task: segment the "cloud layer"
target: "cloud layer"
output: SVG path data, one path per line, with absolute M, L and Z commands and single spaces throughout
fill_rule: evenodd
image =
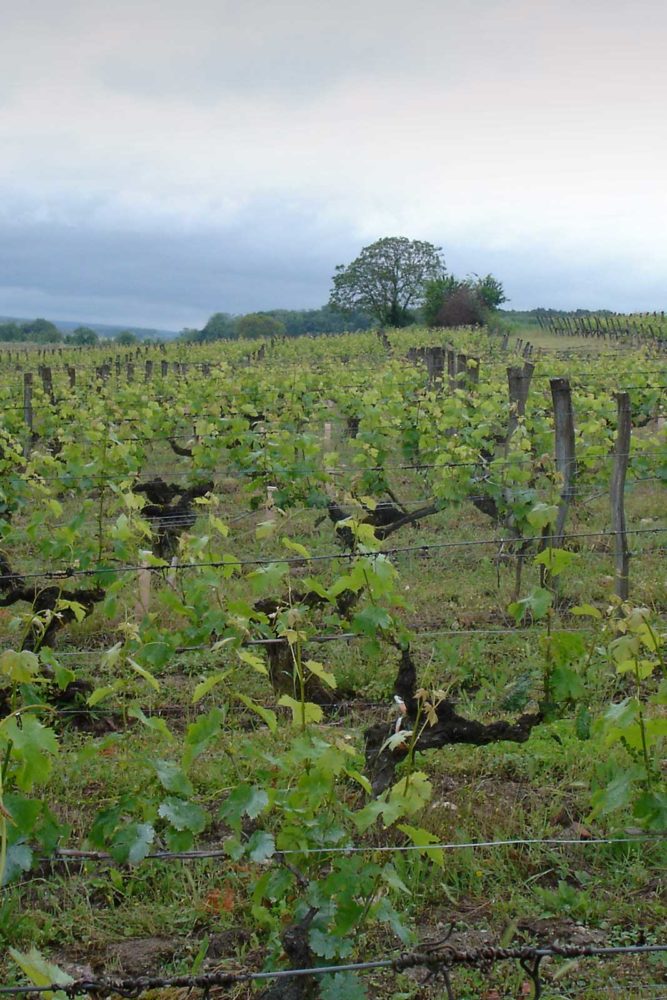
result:
M 494 271 L 502 278 L 514 305 L 603 305 L 618 309 L 663 307 L 667 274 L 663 164 L 667 150 L 662 109 L 667 73 L 661 51 L 667 16 L 661 0 L 527 3 L 523 0 L 417 0 L 412 5 L 366 0 L 306 4 L 305 0 L 179 1 L 28 0 L 4 16 L 0 43 L 0 312 L 167 325 L 201 324 L 211 311 L 316 305 L 326 300 L 332 268 L 378 236 L 401 234 L 442 244 L 452 270 Z

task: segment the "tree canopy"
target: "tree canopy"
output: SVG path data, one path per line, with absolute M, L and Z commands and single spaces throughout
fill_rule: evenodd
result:
M 91 346 L 99 343 L 99 337 L 96 331 L 89 327 L 80 326 L 65 338 L 66 342 L 72 344 L 80 346 Z
M 412 321 L 411 310 L 419 307 L 422 303 L 426 282 L 444 277 L 445 265 L 440 248 L 427 242 L 399 237 L 386 237 L 362 249 L 357 258 L 347 265 L 337 265 L 329 304 L 345 312 L 359 309 L 375 317 L 381 325 L 402 326 Z
M 256 338 L 278 336 L 284 335 L 286 329 L 284 323 L 272 316 L 261 313 L 249 313 L 238 319 L 236 323 L 236 333 L 238 337 L 245 338 Z
M 137 343 L 138 339 L 135 333 L 129 330 L 124 330 L 117 334 L 114 339 L 116 344 L 120 346 L 131 346 Z
M 494 312 L 506 299 L 502 283 L 491 274 L 481 277 L 474 275 L 461 279 L 451 275 L 446 275 L 427 282 L 424 291 L 422 315 L 424 323 L 431 326 L 481 325 L 487 321 L 490 313 Z
M 186 338 L 201 342 L 229 338 L 237 336 L 235 328 L 235 317 L 225 312 L 216 312 L 209 319 L 204 327 L 193 335 Z
M 338 333 L 354 330 L 364 330 L 370 328 L 375 321 L 367 314 L 359 310 L 343 313 L 339 310 L 327 305 L 320 308 L 298 310 L 276 309 L 236 316 L 220 312 L 213 314 L 202 329 L 184 329 L 180 335 L 182 340 L 196 342 L 252 336 L 292 336 Z M 270 326 L 265 320 L 271 320 Z
M 472 288 L 464 284 L 443 299 L 433 325 L 448 328 L 454 328 L 464 326 L 483 326 L 487 319 L 487 311 L 478 293 Z
M 476 292 L 487 308 L 494 310 L 498 308 L 501 304 L 507 301 L 502 283 L 495 278 L 492 274 L 488 274 L 483 277 L 478 278 L 474 286 Z
M 17 321 L 11 320 L 0 323 L 0 341 L 37 343 L 41 344 L 62 342 L 64 336 L 53 323 L 41 318 L 30 321 Z

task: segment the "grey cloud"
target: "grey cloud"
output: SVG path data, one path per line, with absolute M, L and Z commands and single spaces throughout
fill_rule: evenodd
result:
M 321 223 L 306 206 L 289 206 L 280 210 L 256 203 L 227 228 L 204 228 L 196 232 L 143 232 L 70 226 L 48 221 L 19 226 L 0 220 L 0 315 L 47 315 L 54 318 L 136 323 L 175 329 L 188 325 L 200 326 L 213 311 L 244 312 L 275 307 L 298 308 L 319 306 L 327 300 L 334 265 L 354 258 L 361 245 L 335 225 Z M 619 310 L 662 308 L 664 291 L 658 279 L 620 262 L 592 264 L 581 255 L 548 254 L 536 245 L 498 251 L 474 244 L 451 244 L 444 233 L 437 241 L 443 245 L 449 270 L 457 274 L 494 272 L 503 282 L 514 309 L 546 305 L 565 308 L 602 306 Z
M 491 270 L 504 280 L 513 305 L 606 305 L 615 309 L 659 306 L 664 301 L 665 237 L 658 220 L 665 203 L 663 131 L 660 126 L 665 75 L 662 45 L 667 7 L 656 0 L 565 0 L 549 5 L 519 0 L 340 0 L 336 3 L 279 0 L 28 0 L 5 11 L 0 36 L 0 89 L 5 81 L 8 95 L 0 111 L 0 313 L 40 311 L 63 318 L 118 319 L 167 326 L 202 322 L 213 310 L 317 305 L 326 299 L 333 265 L 350 259 L 373 238 L 401 233 L 442 243 L 449 265 L 456 273 Z M 509 248 L 493 250 L 500 233 Z
M 263 308 L 320 306 L 327 299 L 332 268 L 355 252 L 338 233 L 326 232 L 300 213 L 270 215 L 266 206 L 256 206 L 255 213 L 241 217 L 234 226 L 224 230 L 203 228 L 195 232 L 140 232 L 122 229 L 93 229 L 41 221 L 19 226 L 0 221 L 0 315 L 29 314 L 50 309 L 56 318 L 71 318 L 76 310 L 87 309 L 84 319 L 142 322 L 170 327 L 202 323 L 213 311 L 245 312 Z

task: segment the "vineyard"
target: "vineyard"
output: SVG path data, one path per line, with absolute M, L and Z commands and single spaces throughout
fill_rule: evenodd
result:
M 527 344 L 483 331 L 386 330 L 312 338 L 155 345 L 110 355 L 108 347 L 0 351 L 0 631 L 0 924 L 2 992 L 88 993 L 185 997 L 193 986 L 217 996 L 337 1000 L 366 998 L 641 997 L 667 995 L 666 775 L 667 370 L 659 315 L 635 330 L 543 320 L 545 333 L 586 337 L 585 346 Z
M 667 344 L 667 325 L 664 312 L 648 312 L 625 315 L 607 312 L 597 313 L 574 313 L 570 314 L 545 310 L 536 310 L 535 318 L 541 329 L 557 336 L 593 339 L 626 344 L 635 348 L 640 345 L 649 344 L 655 349 L 664 349 Z

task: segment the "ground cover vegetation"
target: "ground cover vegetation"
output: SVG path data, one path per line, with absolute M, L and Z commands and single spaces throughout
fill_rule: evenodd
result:
M 51 981 L 59 970 L 71 976 L 311 967 L 393 954 L 446 936 L 455 948 L 557 942 L 583 945 L 661 943 L 665 921 L 665 569 L 667 442 L 664 424 L 665 359 L 655 346 L 539 334 L 532 351 L 486 329 L 437 330 L 414 326 L 295 340 L 283 337 L 139 347 L 114 355 L 106 345 L 39 356 L 8 351 L 0 357 L 0 632 L 0 930 L 3 982 Z M 519 964 L 456 970 L 442 983 L 424 969 L 336 973 L 255 988 L 242 983 L 220 995 L 342 998 L 524 996 L 532 980 Z M 543 968 L 542 996 L 638 996 L 665 979 L 664 955 L 548 962 Z M 610 490 L 627 455 L 623 502 L 631 569 L 619 577 Z M 554 420 L 565 397 L 572 413 L 572 457 L 564 463 Z M 620 452 L 622 402 L 632 417 L 629 443 Z

